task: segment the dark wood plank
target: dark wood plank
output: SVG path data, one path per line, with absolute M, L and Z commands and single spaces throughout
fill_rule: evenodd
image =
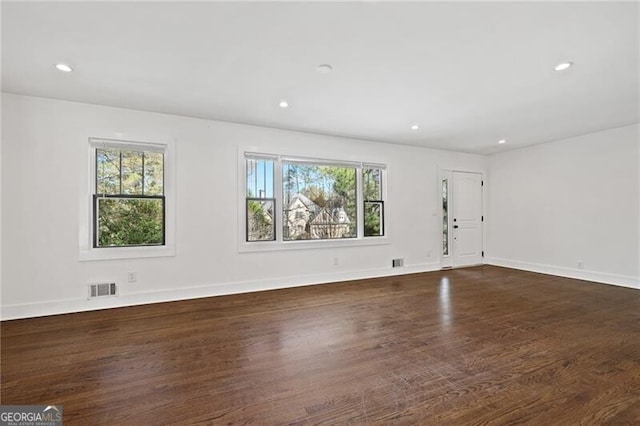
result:
M 63 404 L 65 424 L 163 424 L 167 423 L 248 424 L 640 424 L 640 291 L 489 266 L 350 282 L 4 322 L 1 326 L 1 404 Z

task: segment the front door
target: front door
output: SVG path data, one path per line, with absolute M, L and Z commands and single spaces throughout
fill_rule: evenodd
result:
M 482 263 L 482 175 L 477 173 L 453 171 L 452 176 L 453 184 L 451 189 L 452 231 L 453 240 L 452 267 L 459 267 L 483 264 Z

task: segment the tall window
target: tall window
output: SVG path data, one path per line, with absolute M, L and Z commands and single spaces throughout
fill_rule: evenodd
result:
M 364 210 L 364 236 L 384 236 L 384 207 L 382 181 L 383 170 L 378 167 L 363 167 L 363 188 Z
M 246 203 L 245 208 L 246 242 L 272 241 L 277 242 L 356 239 L 384 235 L 384 190 L 383 186 L 384 166 L 370 166 L 360 163 L 314 160 L 258 154 L 244 154 L 246 187 L 245 194 Z
M 93 196 L 93 248 L 144 246 L 157 246 L 165 244 L 165 206 L 164 183 L 164 148 L 153 146 L 135 146 L 106 142 L 95 147 L 95 192 Z
M 284 241 L 298 240 L 355 238 L 357 234 L 356 195 L 356 167 L 341 166 L 288 161 L 282 161 L 283 212 L 283 237 Z
M 443 222 L 442 226 L 443 232 L 442 234 L 443 252 L 444 257 L 449 255 L 449 243 L 448 222 L 449 218 L 448 213 L 448 179 L 442 179 L 442 212 Z
M 274 170 L 274 159 L 255 157 L 246 157 L 246 181 L 247 185 L 246 192 L 246 238 L 248 242 L 259 241 L 272 241 L 276 239 L 275 226 Z

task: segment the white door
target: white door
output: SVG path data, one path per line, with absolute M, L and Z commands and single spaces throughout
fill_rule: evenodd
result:
M 460 172 L 454 171 L 452 176 L 453 184 L 451 190 L 452 201 L 451 205 L 452 211 L 453 259 L 453 267 L 458 267 L 482 264 L 482 177 L 480 173 Z

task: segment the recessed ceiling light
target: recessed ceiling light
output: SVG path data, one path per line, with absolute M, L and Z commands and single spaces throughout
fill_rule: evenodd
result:
M 59 63 L 55 65 L 56 69 L 63 72 L 71 72 L 74 70 L 68 65 L 63 63 Z
M 410 129 L 415 131 L 420 129 L 420 126 L 418 124 L 414 124 L 410 127 L 412 128 Z
M 573 66 L 573 62 L 563 62 L 556 65 L 554 69 L 557 71 L 563 71 L 568 69 Z
M 498 144 L 505 144 L 506 142 L 506 140 L 504 139 L 502 139 L 498 141 Z
M 317 66 L 316 71 L 321 74 L 327 74 L 331 72 L 333 68 L 332 67 L 331 65 L 327 64 L 322 64 Z
M 287 108 L 289 107 L 289 103 L 287 101 L 283 100 L 281 102 L 280 100 L 279 106 L 282 108 Z

